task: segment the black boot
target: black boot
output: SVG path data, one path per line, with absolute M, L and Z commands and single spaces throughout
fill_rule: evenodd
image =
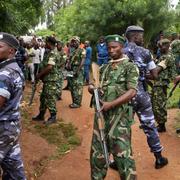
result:
M 162 152 L 158 152 L 154 153 L 154 155 L 156 159 L 155 164 L 155 168 L 158 169 L 159 169 L 167 165 L 168 163 L 168 159 L 162 156 L 161 153 Z
M 158 132 L 162 133 L 160 132 L 166 132 L 166 130 L 165 123 L 162 123 L 158 124 L 157 128 Z
M 40 111 L 40 113 L 36 116 L 32 117 L 32 120 L 35 121 L 44 121 L 44 117 L 45 113 L 44 111 Z
M 56 123 L 56 114 L 54 113 L 52 114 L 51 115 L 48 119 L 44 124 L 47 125 L 49 125 L 53 123 Z
M 118 168 L 114 160 L 111 160 L 109 166 L 111 169 L 118 171 Z

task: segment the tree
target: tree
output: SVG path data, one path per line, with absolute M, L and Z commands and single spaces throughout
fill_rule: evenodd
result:
M 54 18 L 55 24 L 55 31 L 59 34 L 62 39 L 67 39 L 73 35 L 78 35 L 84 39 L 88 39 L 94 42 L 97 40 L 100 35 L 115 34 L 123 34 L 128 25 L 139 25 L 145 28 L 145 37 L 146 43 L 150 41 L 151 37 L 156 33 L 168 26 L 173 22 L 172 15 L 174 11 L 169 9 L 169 1 L 167 0 L 112 0 L 75 0 L 72 5 L 58 11 Z
M 27 1 L 21 0 L 11 0 L 7 1 L 5 0 L 1 0 L 0 3 L 0 22 L 1 26 L 0 27 L 0 31 L 4 31 L 18 35 L 24 34 L 24 33 L 28 32 L 29 29 L 33 27 L 39 23 L 39 18 L 42 13 L 42 4 L 41 0 L 25 0 Z

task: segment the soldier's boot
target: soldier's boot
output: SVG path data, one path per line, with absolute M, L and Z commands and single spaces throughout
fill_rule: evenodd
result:
M 52 113 L 51 115 L 46 122 L 44 122 L 45 125 L 49 125 L 55 123 L 56 123 L 56 113 Z
M 111 169 L 118 171 L 118 168 L 114 160 L 111 160 L 109 166 Z
M 40 113 L 36 116 L 32 117 L 32 120 L 35 121 L 44 121 L 44 117 L 45 113 L 44 111 L 40 111 Z
M 154 155 L 156 159 L 155 164 L 155 168 L 158 169 L 159 169 L 167 165 L 168 163 L 168 159 L 162 156 L 161 153 L 162 152 L 158 152 L 154 153 Z
M 71 108 L 80 108 L 82 106 L 74 103 L 73 103 L 68 106 Z
M 160 132 L 166 132 L 166 130 L 165 123 L 159 123 L 157 127 L 158 132 L 162 133 Z

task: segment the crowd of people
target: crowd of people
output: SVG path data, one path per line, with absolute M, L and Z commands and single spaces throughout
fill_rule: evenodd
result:
M 148 145 L 155 158 L 155 168 L 160 169 L 168 164 L 168 159 L 162 155 L 162 147 L 158 133 L 166 132 L 167 112 L 166 106 L 167 100 L 167 92 L 170 82 L 178 83 L 180 80 L 180 47 L 180 42 L 178 34 L 171 36 L 166 36 L 161 32 L 157 41 L 157 49 L 153 56 L 150 50 L 144 47 L 144 28 L 137 26 L 128 26 L 123 37 L 117 34 L 104 37 L 100 37 L 96 47 L 96 55 L 97 63 L 100 68 L 100 84 L 101 108 L 104 118 L 104 131 L 108 149 L 108 153 L 113 155 L 113 161 L 109 162 L 109 166 L 119 172 L 121 180 L 133 180 L 137 179 L 135 162 L 132 155 L 131 138 L 131 126 L 134 121 L 134 113 L 137 114 L 142 128 L 147 138 Z M 80 108 L 82 104 L 83 90 L 83 85 L 89 85 L 88 90 L 92 94 L 95 87 L 90 74 L 92 59 L 92 49 L 90 41 L 81 42 L 79 36 L 73 36 L 66 45 L 54 36 L 49 36 L 42 40 L 35 37 L 28 43 L 24 43 L 22 38 L 16 38 L 11 34 L 0 32 L 0 128 L 1 132 L 0 137 L 0 161 L 3 172 L 3 179 L 26 179 L 18 140 L 20 131 L 20 117 L 19 106 L 26 81 L 31 81 L 32 86 L 36 86 L 39 81 L 43 83 L 40 99 L 39 113 L 31 119 L 34 121 L 43 122 L 46 126 L 57 122 L 57 111 L 56 104 L 58 100 L 61 100 L 64 79 L 67 79 L 67 86 L 63 89 L 71 91 L 72 102 L 68 108 Z M 108 168 L 106 163 L 99 130 L 97 113 L 95 113 L 90 159 L 91 171 L 91 180 L 104 179 Z M 48 109 L 50 117 L 45 121 L 45 114 Z M 149 91 L 149 85 L 151 88 L 151 97 Z M 92 104 L 94 101 L 94 96 L 92 96 Z

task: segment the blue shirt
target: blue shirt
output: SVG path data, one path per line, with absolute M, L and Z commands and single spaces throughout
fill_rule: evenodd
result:
M 100 42 L 98 45 L 97 43 L 97 50 L 98 58 L 107 58 L 108 56 L 108 50 L 106 45 L 104 42 L 101 46 Z
M 151 54 L 149 50 L 144 48 L 140 46 L 137 46 L 135 43 L 131 42 L 127 44 L 127 45 L 123 50 L 123 51 L 129 58 L 132 61 L 136 64 L 139 70 L 139 80 L 141 81 L 145 80 L 145 76 L 147 72 L 157 67 L 152 59 Z
M 19 108 L 20 102 L 22 95 L 23 88 L 24 82 L 24 77 L 22 72 L 20 68 L 16 62 L 12 62 L 12 63 L 6 65 L 0 68 L 0 96 L 1 96 L 7 99 L 3 107 L 1 108 L 0 109 L 0 121 L 11 120 L 18 120 L 20 119 L 20 115 Z M 0 63 L 0 65 L 5 62 L 6 61 L 4 61 Z M 8 61 L 10 60 L 5 60 Z
M 86 65 L 90 65 L 92 56 L 92 48 L 90 46 L 86 48 L 86 55 L 84 64 Z

